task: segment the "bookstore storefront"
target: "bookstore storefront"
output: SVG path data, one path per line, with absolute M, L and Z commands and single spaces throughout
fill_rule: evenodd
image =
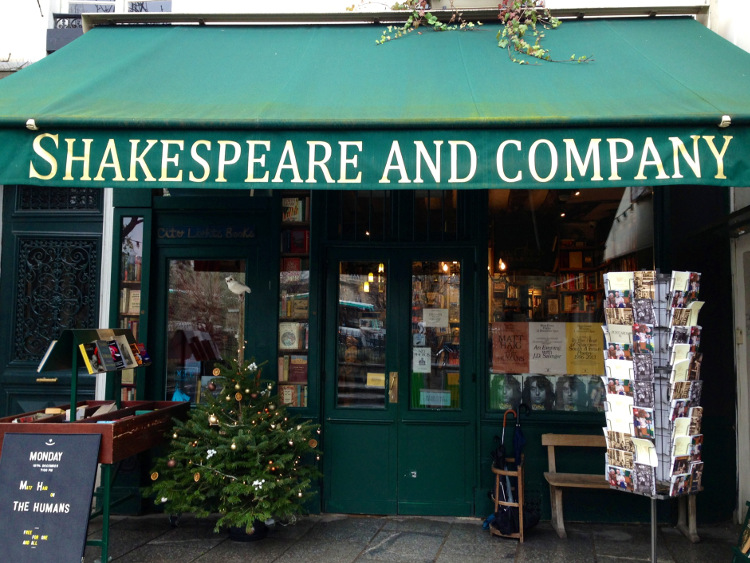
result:
M 750 88 L 736 73 L 750 58 L 690 18 L 569 21 L 549 36 L 551 48 L 594 54 L 595 63 L 519 67 L 498 53 L 493 31 L 420 35 L 375 48 L 372 26 L 99 26 L 50 57 L 0 82 L 0 180 L 5 185 L 114 189 L 111 325 L 131 328 L 148 346 L 155 364 L 136 373 L 124 392 L 140 397 L 200 401 L 215 361 L 237 355 L 237 349 L 266 361 L 284 402 L 322 425 L 323 473 L 319 509 L 328 512 L 483 516 L 490 512 L 490 457 L 505 409 L 522 399 L 528 493 L 550 514 L 541 433 L 602 433 L 604 402 L 599 376 L 603 373 L 604 273 L 640 269 L 702 271 L 701 293 L 713 305 L 704 312 L 707 381 L 703 389 L 705 452 L 716 456 L 703 481 L 711 502 L 697 504 L 704 518 L 727 518 L 736 503 L 736 493 L 721 486 L 736 479 L 735 392 L 728 243 L 708 227 L 726 216 L 728 187 L 749 184 Z M 612 517 L 612 495 L 584 491 L 564 507 L 569 519 L 648 519 L 647 499 L 627 495 Z M 435 62 L 461 59 L 462 71 L 400 79 L 417 41 Z M 515 350 L 524 333 L 551 330 L 565 349 Z M 603 462 L 599 454 L 567 460 L 575 471 L 593 472 Z

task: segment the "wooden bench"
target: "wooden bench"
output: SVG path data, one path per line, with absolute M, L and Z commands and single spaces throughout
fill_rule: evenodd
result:
M 606 479 L 603 472 L 596 474 L 558 473 L 556 467 L 555 446 L 568 447 L 586 447 L 607 448 L 604 434 L 591 435 L 542 434 L 542 445 L 547 447 L 548 455 L 548 472 L 543 473 L 550 487 L 550 494 L 552 525 L 560 538 L 567 538 L 564 526 L 562 494 L 564 488 L 606 489 L 610 489 L 609 483 Z
M 543 474 L 550 486 L 550 493 L 552 524 L 560 538 L 566 538 L 563 515 L 562 493 L 564 488 L 607 489 L 611 488 L 603 473 L 597 474 L 586 474 L 564 473 L 556 472 L 555 446 L 574 447 L 606 448 L 606 441 L 603 435 L 584 435 L 542 434 L 542 445 L 547 447 L 548 453 L 548 471 Z M 678 523 L 676 527 L 693 543 L 700 542 L 696 526 L 696 494 L 680 496 L 678 503 Z

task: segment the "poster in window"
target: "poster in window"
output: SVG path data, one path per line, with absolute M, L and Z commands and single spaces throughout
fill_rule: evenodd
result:
M 566 373 L 566 336 L 565 325 L 561 323 L 529 323 L 529 372 L 533 373 L 554 374 L 561 374 Z
M 594 323 L 566 323 L 567 341 L 567 373 L 582 375 L 599 375 L 604 373 L 604 361 L 602 351 L 603 342 L 602 338 L 601 325 Z
M 504 373 L 524 373 L 529 372 L 529 323 L 521 322 L 517 323 L 509 322 L 497 322 L 491 324 L 492 358 L 492 371 Z
M 431 373 L 431 347 L 414 347 L 412 351 L 412 373 Z

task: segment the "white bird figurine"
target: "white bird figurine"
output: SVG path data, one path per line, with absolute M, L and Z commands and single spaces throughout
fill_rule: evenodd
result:
M 251 289 L 246 285 L 237 281 L 231 276 L 226 276 L 225 280 L 230 291 L 237 295 L 241 295 L 244 293 L 251 293 Z

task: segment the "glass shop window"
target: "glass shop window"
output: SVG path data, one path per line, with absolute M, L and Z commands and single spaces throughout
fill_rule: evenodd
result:
M 501 411 L 518 406 L 521 401 L 535 411 L 597 412 L 603 410 L 604 389 L 600 376 L 604 374 L 603 306 L 605 297 L 602 277 L 605 272 L 651 268 L 653 240 L 651 191 L 616 188 L 577 190 L 493 190 L 489 191 L 488 294 L 488 409 Z

